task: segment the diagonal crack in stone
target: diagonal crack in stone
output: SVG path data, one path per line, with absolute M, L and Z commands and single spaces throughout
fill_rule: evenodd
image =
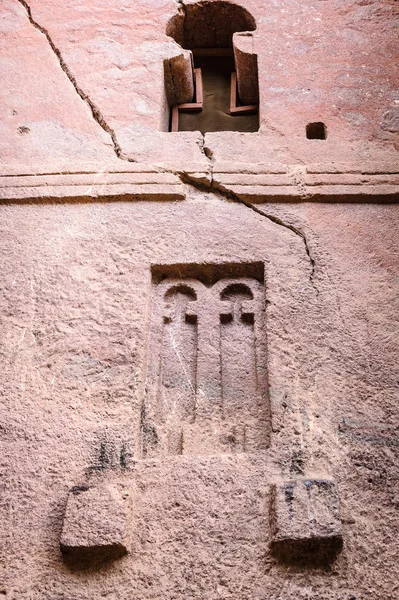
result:
M 213 194 L 243 205 L 249 208 L 261 216 L 268 219 L 272 222 L 289 230 L 302 239 L 311 266 L 310 281 L 317 291 L 318 291 L 314 284 L 314 280 L 316 265 L 315 261 L 312 256 L 308 245 L 306 236 L 301 230 L 294 226 L 285 222 L 278 217 L 269 213 L 265 213 L 253 204 L 244 200 L 232 191 L 215 182 L 213 175 L 213 154 L 211 149 L 205 146 L 204 137 L 201 146 L 201 150 L 208 162 L 210 178 L 209 185 L 198 181 L 184 171 L 180 171 L 164 170 L 176 175 L 182 182 L 199 190 L 213 193 Z M 26 0 L 17 0 L 25 9 L 29 20 L 32 25 L 45 36 L 52 50 L 57 58 L 61 68 L 67 76 L 80 98 L 87 104 L 90 109 L 94 119 L 111 138 L 116 156 L 120 159 L 130 162 L 136 162 L 135 159 L 129 157 L 124 154 L 117 140 L 115 131 L 108 125 L 99 109 L 78 84 L 75 78 L 69 69 L 62 56 L 60 51 L 53 41 L 47 29 L 38 23 L 33 17 L 31 9 Z M 186 9 L 183 0 L 178 0 L 178 3 L 185 13 Z
M 212 164 L 209 156 L 212 156 L 212 152 L 204 147 L 203 150 L 209 161 L 211 177 L 209 184 L 204 183 L 197 180 L 184 171 L 176 171 L 175 173 L 182 182 L 195 188 L 201 191 L 210 192 L 215 195 L 243 205 L 249 208 L 262 217 L 266 218 L 272 222 L 289 230 L 302 239 L 305 249 L 308 258 L 311 266 L 311 270 L 309 279 L 311 284 L 317 292 L 319 292 L 314 282 L 316 267 L 316 263 L 310 251 L 306 236 L 300 229 L 290 224 L 285 222 L 277 216 L 265 212 L 261 210 L 255 205 L 241 198 L 231 190 L 223 186 L 219 183 L 215 182 L 212 171 Z
M 228 192 L 231 198 L 235 201 L 239 202 L 251 209 L 258 214 L 268 219 L 274 223 L 288 229 L 301 238 L 304 244 L 306 253 L 308 257 L 311 267 L 310 277 L 309 278 L 313 286 L 314 284 L 314 280 L 316 265 L 315 261 L 311 254 L 307 240 L 306 236 L 301 230 L 294 226 L 288 223 L 286 223 L 278 217 L 269 213 L 266 213 L 253 204 L 244 200 L 232 192 L 223 187 L 223 192 Z M 222 192 L 222 187 L 218 184 L 217 189 Z
M 117 140 L 115 131 L 108 125 L 99 109 L 79 85 L 65 62 L 59 49 L 55 44 L 46 28 L 39 24 L 33 17 L 31 9 L 27 1 L 25 0 L 17 0 L 25 9 L 29 20 L 32 25 L 45 36 L 53 52 L 57 58 L 62 70 L 67 76 L 79 96 L 89 107 L 94 119 L 103 130 L 110 136 L 116 156 L 120 159 L 130 162 L 136 162 L 134 159 L 129 157 L 124 154 Z

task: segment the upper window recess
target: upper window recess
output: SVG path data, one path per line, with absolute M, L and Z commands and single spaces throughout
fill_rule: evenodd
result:
M 226 1 L 189 3 L 169 21 L 166 32 L 183 48 L 181 54 L 165 61 L 165 86 L 171 112 L 170 119 L 170 131 L 199 131 L 203 133 L 214 131 L 257 131 L 259 127 L 258 107 L 259 97 L 257 56 L 253 50 L 253 42 L 252 33 L 256 28 L 255 20 L 246 9 Z

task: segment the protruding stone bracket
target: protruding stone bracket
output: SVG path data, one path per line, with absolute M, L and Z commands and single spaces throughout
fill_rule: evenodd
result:
M 232 71 L 231 76 L 230 104 L 230 115 L 237 115 L 255 112 L 258 110 L 258 104 L 244 105 L 237 106 L 237 73 Z
M 255 105 L 255 109 L 259 102 L 258 64 L 257 54 L 254 50 L 254 38 L 252 32 L 238 32 L 233 34 L 233 48 L 235 65 L 237 76 L 237 82 L 238 96 L 242 105 L 241 109 L 246 108 L 251 105 Z
M 342 534 L 338 490 L 334 482 L 326 479 L 297 479 L 277 483 L 272 486 L 270 518 L 271 532 L 271 551 L 280 560 L 291 563 L 327 563 L 332 561 L 342 548 Z
M 83 567 L 94 562 L 105 561 L 118 558 L 130 551 L 129 529 L 130 506 L 131 500 L 129 490 L 125 489 L 118 489 L 112 485 L 103 485 L 94 487 L 84 486 L 72 488 L 69 494 L 64 519 L 60 543 L 60 547 L 65 558 Z
M 171 57 L 164 60 L 164 67 L 165 89 L 166 95 L 169 105 L 193 102 L 195 91 L 193 60 L 192 51 L 180 49 L 179 53 Z

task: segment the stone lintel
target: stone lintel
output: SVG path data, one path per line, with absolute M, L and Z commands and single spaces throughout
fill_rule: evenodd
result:
M 256 203 L 271 201 L 375 202 L 380 201 L 390 202 L 399 200 L 399 174 L 388 169 L 384 172 L 324 172 L 294 171 L 287 165 L 279 167 L 271 165 L 260 167 L 247 165 L 243 172 L 233 172 L 225 165 L 214 169 L 213 176 L 213 187 L 233 193 L 245 201 Z M 160 201 L 176 201 L 185 199 L 187 190 L 176 172 L 165 167 L 162 171 L 143 166 L 141 171 L 137 170 L 137 165 L 133 165 L 131 171 L 124 169 L 98 172 L 83 169 L 79 172 L 41 173 L 27 170 L 24 174 L 19 174 L 13 169 L 5 169 L 0 174 L 0 200 L 7 202 L 39 202 L 49 200 L 66 201 L 106 201 L 111 199 L 127 201 L 147 200 Z M 199 169 L 197 164 L 193 170 L 186 170 L 187 178 L 206 187 L 211 185 L 210 172 Z

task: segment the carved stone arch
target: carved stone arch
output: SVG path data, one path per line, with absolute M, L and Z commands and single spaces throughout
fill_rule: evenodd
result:
M 193 296 L 193 300 L 197 300 L 201 294 L 206 289 L 204 285 L 199 280 L 188 278 L 183 280 L 176 278 L 169 277 L 161 281 L 158 285 L 158 291 L 165 299 L 171 295 L 175 291 L 181 291 L 185 293 L 189 296 Z
M 251 298 L 251 299 L 256 298 L 259 293 L 261 293 L 262 285 L 255 278 L 249 277 L 243 277 L 239 278 L 221 278 L 213 287 L 213 293 L 219 295 L 219 299 L 223 300 L 225 296 L 231 293 L 249 293 Z
M 257 22 L 247 9 L 233 2 L 224 0 L 205 0 L 197 2 L 183 2 L 181 9 L 169 22 L 165 33 L 171 37 L 181 46 L 186 49 L 203 48 L 227 48 L 233 46 L 233 34 L 237 32 L 255 31 Z
M 254 295 L 251 289 L 247 284 L 243 283 L 238 283 L 234 282 L 229 284 L 221 290 L 220 297 L 221 300 L 227 300 L 231 294 L 241 294 L 248 297 L 248 299 L 253 299 Z
M 188 309 L 189 303 L 194 303 L 198 301 L 203 301 L 203 297 L 207 292 L 206 287 L 200 281 L 193 279 L 186 279 L 183 283 L 181 280 L 173 278 L 167 278 L 158 285 L 158 291 L 164 302 L 159 305 L 163 315 L 164 320 L 167 314 L 171 312 L 173 302 L 177 296 L 185 296 L 187 299 L 187 307 Z
M 192 284 L 171 281 L 166 281 L 161 287 L 160 291 L 163 292 L 164 307 L 163 316 L 164 323 L 170 322 L 179 317 L 178 312 L 180 313 L 180 317 L 184 318 L 187 321 L 193 321 L 193 315 L 189 309 L 189 304 L 196 301 L 198 298 L 198 293 L 195 288 L 197 282 L 192 282 Z

